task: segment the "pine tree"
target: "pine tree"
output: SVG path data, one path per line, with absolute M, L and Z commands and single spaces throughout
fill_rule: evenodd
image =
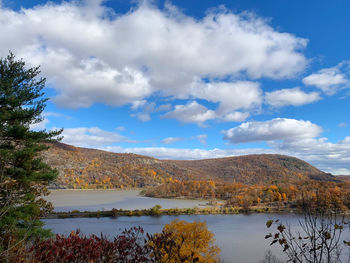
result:
M 10 247 L 15 247 L 16 243 L 29 239 L 46 235 L 48 231 L 43 229 L 40 217 L 51 208 L 51 204 L 45 201 L 40 197 L 47 194 L 47 184 L 56 178 L 57 172 L 42 161 L 40 153 L 47 148 L 47 142 L 56 141 L 62 130 L 50 131 L 43 130 L 35 131 L 30 128 L 31 125 L 42 121 L 42 114 L 47 100 L 44 96 L 45 78 L 39 77 L 40 71 L 39 67 L 26 68 L 24 60 L 17 60 L 11 51 L 8 57 L 0 59 L 0 258 L 10 251 Z

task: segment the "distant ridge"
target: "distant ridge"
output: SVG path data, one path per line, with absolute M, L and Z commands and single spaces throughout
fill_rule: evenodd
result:
M 236 182 L 248 184 L 290 183 L 310 179 L 324 181 L 337 181 L 339 178 L 324 172 L 297 158 L 283 155 L 269 154 L 260 154 L 212 159 L 182 161 L 184 160 L 161 160 L 154 158 L 135 154 L 115 153 L 93 149 L 82 148 L 60 143 L 52 143 L 49 150 L 43 153 L 44 160 L 59 171 L 59 177 L 57 181 L 52 187 L 57 188 L 116 188 L 153 186 L 175 181 L 198 180 L 210 180 L 224 182 Z

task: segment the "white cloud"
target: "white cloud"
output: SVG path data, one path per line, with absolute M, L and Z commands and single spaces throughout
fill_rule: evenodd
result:
M 337 125 L 341 128 L 343 128 L 347 127 L 347 123 L 346 122 L 342 122 Z
M 323 69 L 306 77 L 302 80 L 305 85 L 315 86 L 323 91 L 326 95 L 332 95 L 336 93 L 340 89 L 344 87 L 349 85 L 349 78 L 346 74 L 342 72 L 342 68 L 348 66 L 349 62 L 343 62 L 334 67 L 330 68 Z
M 283 89 L 265 93 L 265 102 L 270 105 L 274 107 L 280 107 L 292 105 L 293 106 L 299 106 L 315 102 L 321 99 L 319 93 L 315 92 L 306 93 L 303 91 L 298 87 L 290 89 Z
M 192 97 L 206 100 L 213 103 L 220 103 L 216 111 L 208 109 L 202 105 L 198 104 L 196 101 L 190 102 L 186 105 L 176 105 L 174 110 L 165 114 L 164 117 L 169 118 L 174 118 L 186 123 L 196 123 L 201 126 L 205 126 L 205 121 L 213 119 L 217 119 L 224 122 L 239 122 L 243 121 L 250 116 L 250 112 L 242 112 L 236 110 L 254 110 L 260 108 L 262 101 L 262 92 L 258 83 L 249 81 L 238 81 L 234 82 L 224 82 L 202 83 L 197 83 L 193 84 L 190 93 Z
M 147 122 L 151 120 L 151 117 L 149 113 L 139 112 L 141 113 L 136 114 L 132 114 L 129 116 L 133 117 L 137 117 L 139 120 L 143 122 Z
M 164 118 L 173 118 L 178 120 L 184 123 L 195 123 L 201 126 L 205 126 L 204 122 L 208 120 L 215 119 L 216 116 L 215 111 L 207 109 L 206 107 L 202 105 L 197 103 L 196 101 L 191 101 L 193 102 L 190 102 L 185 105 L 176 105 L 174 110 L 163 115 Z
M 43 118 L 42 121 L 41 121 L 37 123 L 30 124 L 29 126 L 31 130 L 41 130 L 46 129 L 46 125 L 50 122 L 49 121 L 47 118 Z
M 47 55 L 43 57 L 43 63 L 41 63 L 44 74 L 50 70 L 54 71 L 47 74 L 50 78 L 49 81 L 54 83 L 55 87 L 59 90 L 59 95 L 54 98 L 54 101 L 60 105 L 71 108 L 88 107 L 97 102 L 105 103 L 114 106 L 118 106 L 140 100 L 149 95 L 153 92 L 146 77 L 140 71 L 126 67 L 120 70 L 114 69 L 102 61 L 96 58 L 91 58 L 79 61 L 75 60 L 62 52 L 54 53 L 54 51 L 48 50 Z M 60 55 L 60 59 L 55 57 Z
M 163 144 L 170 144 L 184 140 L 182 139 L 184 138 L 176 137 L 168 137 L 164 139 L 160 142 Z
M 255 108 L 260 106 L 262 99 L 262 92 L 259 86 L 259 83 L 248 81 L 237 81 L 235 82 L 222 82 L 204 83 L 200 83 L 192 88 L 191 95 L 196 98 L 204 99 L 208 101 L 216 103 L 220 103 L 219 107 L 217 110 L 217 114 L 220 115 L 240 109 L 244 109 L 246 110 Z
M 207 142 L 207 139 L 208 135 L 206 134 L 201 134 L 194 137 L 194 138 L 198 140 L 201 144 L 205 146 Z
M 165 104 L 158 106 L 156 110 L 158 112 L 167 111 L 171 110 L 172 107 L 171 104 Z
M 81 147 L 101 147 L 101 146 L 115 143 L 120 142 L 132 142 L 125 137 L 118 134 L 118 133 L 106 131 L 101 129 L 97 127 L 82 127 L 78 128 L 66 128 L 61 135 L 63 136 L 62 142 L 76 146 Z
M 224 122 L 241 122 L 247 119 L 250 115 L 248 112 L 232 112 L 227 114 L 226 114 L 221 117 L 220 120 Z
M 145 100 L 140 103 L 136 103 L 136 106 L 133 105 L 132 108 L 133 109 L 135 110 L 141 108 L 141 111 L 137 113 L 133 114 L 130 114 L 131 117 L 135 117 L 142 121 L 142 122 L 146 122 L 151 120 L 151 113 L 153 113 L 156 109 L 156 104 L 152 102 L 151 103 L 147 103 Z
M 261 122 L 247 122 L 223 132 L 224 134 L 224 139 L 234 144 L 247 142 L 268 141 L 283 140 L 290 141 L 295 139 L 300 140 L 306 138 L 312 138 L 318 136 L 322 132 L 322 128 L 308 121 L 290 119 L 282 118 L 277 118 L 269 121 Z
M 137 101 L 133 101 L 132 104 L 131 109 L 133 110 L 137 110 L 139 108 L 144 106 L 147 102 L 146 100 L 135 100 Z
M 350 136 L 346 136 L 346 137 L 338 143 L 342 144 L 349 144 L 350 146 Z
M 102 148 L 105 150 L 115 152 L 134 153 L 142 155 L 152 156 L 156 158 L 163 159 L 186 160 L 206 159 L 213 158 L 219 158 L 231 156 L 236 156 L 249 154 L 270 153 L 276 153 L 276 151 L 267 149 L 213 149 L 209 150 L 203 149 L 183 149 L 163 147 L 155 147 L 133 148 L 124 148 L 116 146 L 109 146 Z
M 51 116 L 56 117 L 65 117 L 67 119 L 71 118 L 68 116 L 64 116 L 63 114 L 56 112 L 44 112 L 43 111 L 42 116 L 47 117 Z
M 329 142 L 327 138 L 302 138 L 299 140 L 285 141 L 273 144 L 272 146 L 275 150 L 279 151 L 279 150 L 298 157 L 309 162 L 323 171 L 330 172 L 334 174 L 344 174 L 344 171 L 350 170 L 350 137 L 346 137 L 345 139 L 337 143 Z
M 208 11 L 205 17 L 198 20 L 184 14 L 169 4 L 163 9 L 159 9 L 145 0 L 139 6 L 124 14 L 114 14 L 103 5 L 103 1 L 74 1 L 57 4 L 52 2 L 44 5 L 18 11 L 0 8 L 0 34 L 4 36 L 0 49 L 0 55 L 5 56 L 10 49 L 33 65 L 42 65 L 43 74 L 58 92 L 55 102 L 62 106 L 71 108 L 86 107 L 99 102 L 114 106 L 118 106 L 145 100 L 153 94 L 178 98 L 191 99 L 201 98 L 221 103 L 219 110 L 232 112 L 234 108 L 250 108 L 257 103 L 257 88 L 240 88 L 253 97 L 241 101 L 232 96 L 238 92 L 237 84 L 226 84 L 216 90 L 219 84 L 211 83 L 201 92 L 197 90 L 193 93 L 192 86 L 205 77 L 210 82 L 228 77 L 233 79 L 241 77 L 255 79 L 263 77 L 277 79 L 290 78 L 303 71 L 308 62 L 301 51 L 306 45 L 307 41 L 288 33 L 281 33 L 277 31 L 256 15 L 245 13 L 239 15 L 224 9 Z M 247 82 L 243 85 L 258 85 Z M 230 91 L 234 93 L 230 96 L 225 96 Z

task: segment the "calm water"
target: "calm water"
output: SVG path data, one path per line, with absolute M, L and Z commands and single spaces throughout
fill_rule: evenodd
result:
M 85 218 L 63 219 L 50 219 L 44 220 L 47 228 L 51 228 L 56 233 L 68 234 L 73 230 L 79 229 L 85 234 L 98 234 L 102 233 L 112 237 L 120 232 L 124 229 L 134 226 L 142 226 L 146 232 L 153 233 L 160 232 L 164 225 L 170 222 L 176 218 L 190 222 L 195 221 L 206 221 L 209 230 L 215 233 L 216 243 L 221 249 L 221 258 L 223 262 L 253 263 L 259 261 L 269 247 L 269 243 L 263 238 L 268 232 L 265 224 L 267 220 L 275 218 L 281 218 L 287 220 L 293 224 L 297 224 L 297 218 L 292 215 L 260 214 L 244 215 L 210 215 L 168 216 L 152 217 L 148 216 L 134 217 L 102 218 Z M 279 247 L 273 247 L 272 250 L 275 255 L 280 255 L 281 251 Z
M 191 215 L 150 217 L 152 216 L 128 217 L 106 218 L 84 218 L 62 219 L 48 219 L 44 220 L 46 227 L 51 229 L 56 233 L 68 235 L 73 230 L 80 229 L 83 234 L 98 234 L 102 233 L 112 238 L 112 237 L 133 226 L 142 226 L 146 232 L 153 233 L 161 231 L 165 224 L 169 223 L 176 218 L 190 222 L 195 221 L 206 221 L 209 230 L 215 233 L 216 243 L 221 249 L 221 256 L 222 262 L 248 263 L 259 262 L 263 257 L 265 252 L 269 249 L 277 256 L 281 258 L 282 254 L 281 249 L 277 246 L 270 247 L 268 241 L 263 238 L 269 232 L 265 224 L 268 219 L 281 219 L 284 223 L 288 222 L 294 229 L 298 224 L 298 216 L 291 214 L 256 214 L 246 215 L 240 214 L 238 215 Z M 178 200 L 151 198 L 139 196 L 137 190 L 96 191 L 92 190 L 86 191 L 67 190 L 65 191 L 53 191 L 51 195 L 47 199 L 54 203 L 56 211 L 70 211 L 76 209 L 83 211 L 105 210 L 114 208 L 131 209 L 141 209 L 150 208 L 159 203 L 163 208 L 187 208 L 205 204 L 206 202 L 195 201 L 191 200 Z
M 74 210 L 85 211 L 110 210 L 113 208 L 134 210 L 139 209 L 146 209 L 151 208 L 156 205 L 160 205 L 164 208 L 191 208 L 197 206 L 205 206 L 206 201 L 190 200 L 163 199 L 159 198 L 152 198 L 141 196 L 139 194 L 139 190 L 53 190 L 49 196 L 45 197 L 48 201 L 52 202 L 55 208 L 55 211 L 70 211 Z

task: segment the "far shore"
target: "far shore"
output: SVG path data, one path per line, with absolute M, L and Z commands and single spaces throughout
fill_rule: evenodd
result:
M 132 216 L 151 216 L 174 215 L 228 215 L 239 214 L 262 213 L 294 213 L 298 211 L 295 209 L 288 208 L 268 207 L 262 206 L 260 207 L 253 207 L 246 209 L 239 207 L 215 207 L 197 208 L 199 207 L 191 208 L 184 208 L 180 209 L 176 208 L 170 209 L 162 209 L 155 207 L 148 209 L 125 210 L 121 209 L 115 209 L 104 211 L 83 211 L 75 210 L 68 212 L 54 212 L 49 214 L 41 219 L 54 219 L 77 218 L 105 217 Z
M 147 189 L 145 188 L 120 188 L 100 189 L 90 189 L 92 188 L 86 189 L 74 189 L 66 188 L 64 189 L 49 189 L 50 192 L 62 192 L 79 191 L 83 191 L 81 192 L 88 191 L 99 191 L 103 192 L 104 191 L 111 191 L 120 192 L 125 191 L 123 192 L 130 191 L 138 191 L 140 196 L 144 196 L 144 197 L 161 199 L 180 200 L 196 201 L 209 202 L 223 202 L 226 200 L 214 199 L 192 198 L 184 197 L 186 196 L 172 197 L 155 197 L 147 196 L 140 193 L 143 191 Z

